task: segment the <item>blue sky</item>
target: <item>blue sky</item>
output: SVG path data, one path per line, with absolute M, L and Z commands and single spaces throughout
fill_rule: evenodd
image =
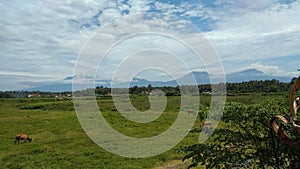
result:
M 78 55 L 84 46 L 96 31 L 103 29 L 108 25 L 121 18 L 149 12 L 155 12 L 166 15 L 175 16 L 180 20 L 189 22 L 195 25 L 212 44 L 220 57 L 225 73 L 230 73 L 246 69 L 255 68 L 267 74 L 292 77 L 300 75 L 297 70 L 300 66 L 300 0 L 294 0 L 175 0 L 101 0 L 71 1 L 47 0 L 27 1 L 5 0 L 0 2 L 1 15 L 0 20 L 0 79 L 0 90 L 19 90 L 43 83 L 47 84 L 56 83 L 69 76 L 73 75 Z M 163 80 L 163 76 L 152 74 L 149 80 Z M 104 63 L 110 64 L 109 59 Z M 179 76 L 187 72 L 182 72 Z

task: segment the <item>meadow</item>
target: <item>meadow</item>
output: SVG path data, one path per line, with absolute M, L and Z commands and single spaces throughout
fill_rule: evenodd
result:
M 184 168 L 189 164 L 183 165 L 177 165 L 185 155 L 181 152 L 176 151 L 179 147 L 197 144 L 199 133 L 195 132 L 191 132 L 174 148 L 162 154 L 153 157 L 145 158 L 126 158 L 115 155 L 108 152 L 96 145 L 85 133 L 81 127 L 76 115 L 71 98 L 10 98 L 8 99 L 0 99 L 0 122 L 1 126 L 0 135 L 0 168 L 99 168 L 122 168 L 126 169 L 151 168 L 166 168 L 167 165 L 173 165 L 173 168 Z M 164 113 L 156 120 L 148 124 L 144 124 L 134 123 L 126 119 L 118 113 L 112 101 L 111 97 L 98 97 L 98 104 L 106 120 L 110 122 L 111 126 L 120 132 L 126 135 L 136 137 L 150 137 L 158 134 L 163 131 L 167 130 L 177 117 L 180 104 L 180 96 L 170 96 Z M 271 98 L 281 97 L 282 98 L 287 96 L 278 93 L 266 95 L 262 93 L 260 94 L 254 94 L 232 95 L 227 97 L 227 102 L 238 102 L 248 104 L 253 104 L 262 102 Z M 131 99 L 132 103 L 139 111 L 147 110 L 150 106 L 147 96 L 132 95 Z M 19 133 L 26 133 L 33 137 L 33 141 L 29 143 L 20 142 L 20 144 L 14 144 L 15 135 Z M 210 96 L 200 96 L 200 109 L 206 110 L 210 103 Z M 198 117 L 193 127 L 197 129 L 200 123 Z M 222 121 L 219 126 L 222 127 Z

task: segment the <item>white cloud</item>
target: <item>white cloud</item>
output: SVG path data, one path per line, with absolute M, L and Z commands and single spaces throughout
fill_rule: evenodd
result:
M 0 75 L 7 76 L 16 76 L 25 77 L 23 76 L 32 77 L 43 77 L 50 78 L 54 78 L 53 76 L 49 75 L 44 75 L 36 73 L 36 74 L 29 72 L 20 72 L 4 71 L 0 71 Z
M 227 61 L 225 67 L 231 69 L 240 65 L 233 65 L 228 61 L 244 60 L 252 63 L 262 59 L 289 56 L 296 56 L 300 54 L 300 4 L 298 0 L 285 5 L 278 0 L 257 0 L 253 1 L 243 0 L 216 0 L 215 6 L 207 5 L 205 1 L 184 0 L 182 4 L 178 4 L 164 1 L 144 0 L 106 0 L 100 1 L 96 0 L 76 1 L 42 0 L 33 2 L 13 1 L 4 1 L 0 3 L 1 16 L 0 21 L 0 70 L 2 77 L 9 75 L 27 78 L 37 76 L 42 80 L 46 80 L 51 77 L 60 79 L 73 74 L 74 62 L 82 47 L 97 29 L 109 24 L 117 18 L 127 15 L 143 14 L 147 11 L 161 10 L 163 14 L 181 17 L 174 26 L 162 20 L 134 20 L 126 26 L 126 22 L 122 24 L 123 32 L 128 32 L 132 29 L 140 31 L 151 31 L 149 24 L 168 30 L 171 25 L 175 28 L 183 28 L 187 21 L 201 25 L 207 21 L 212 30 L 204 34 L 212 41 L 223 60 Z M 106 40 L 119 38 L 113 35 L 118 35 L 122 32 L 108 32 L 111 37 Z M 122 52 L 135 47 L 133 46 L 126 46 Z M 184 38 L 188 39 L 187 34 Z
M 210 67 L 218 61 L 211 53 L 213 52 L 208 43 L 201 35 L 197 29 L 187 26 L 185 21 L 178 19 L 156 15 L 133 15 L 130 17 L 122 18 L 121 20 L 117 20 L 110 25 L 108 25 L 93 37 L 88 43 L 79 60 L 80 65 L 79 69 L 85 71 L 80 71 L 77 73 L 83 73 L 86 75 L 93 75 L 99 65 L 100 69 L 98 72 L 103 79 L 108 79 L 113 77 L 115 71 L 121 68 L 120 65 L 124 68 L 123 71 L 118 71 L 121 75 L 116 80 L 123 81 L 123 82 L 134 76 L 132 72 L 139 68 L 145 71 L 144 68 L 153 68 L 157 65 L 156 69 L 160 68 L 167 71 L 177 78 L 199 68 Z M 201 59 L 192 52 L 198 52 L 200 55 Z M 98 65 L 101 56 L 105 56 L 100 64 Z M 167 56 L 171 54 L 173 56 L 173 60 Z M 157 52 L 157 50 L 163 51 L 165 52 Z M 179 29 L 178 25 L 183 26 Z M 134 57 L 138 54 L 139 58 Z M 131 60 L 133 56 L 135 59 Z M 115 79 L 110 79 L 114 81 Z
M 231 8 L 231 11 L 241 10 L 261 10 L 267 8 L 273 4 L 276 3 L 277 3 L 281 0 L 250 0 L 252 1 L 246 0 L 216 0 L 215 3 L 215 4 L 219 6 L 223 6 L 223 8 Z
M 128 4 L 130 5 L 130 13 L 128 14 L 140 14 L 144 13 L 149 10 L 150 10 L 150 6 L 147 4 L 149 4 L 153 1 L 155 0 L 150 1 L 152 0 L 148 1 L 150 0 L 128 0 Z
M 104 13 L 113 13 L 108 9 L 117 6 L 116 2 L 108 1 L 106 2 L 93 0 L 83 1 L 61 1 L 50 0 L 46 1 L 35 1 L 31 3 L 20 1 L 5 1 L 0 4 L 0 8 L 2 12 L 0 19 L 0 47 L 1 51 L 0 58 L 0 72 L 16 72 L 18 78 L 30 75 L 35 76 L 37 71 L 42 80 L 49 80 L 49 76 L 60 79 L 73 74 L 73 66 L 75 65 L 70 64 L 70 60 L 76 60 L 78 54 L 85 43 L 99 26 L 97 21 L 105 22 L 107 15 L 99 15 L 100 10 Z M 28 72 L 28 74 L 24 73 L 19 72 Z M 112 15 L 111 18 L 116 17 Z M 14 74 L 8 73 L 12 76 Z
M 197 18 L 202 20 L 205 19 L 214 20 L 216 19 L 216 15 L 215 17 L 213 10 L 207 7 L 200 2 L 199 1 L 196 3 L 194 2 L 184 1 L 183 0 L 181 4 L 174 4 L 156 1 L 154 4 L 156 10 L 161 10 L 162 12 L 163 13 L 167 15 L 176 15 L 184 19 L 190 20 L 190 18 Z
M 114 8 L 110 8 L 110 9 L 103 10 L 102 15 L 101 13 L 101 17 L 99 17 L 99 22 L 103 24 L 104 25 L 110 24 L 114 19 L 117 19 L 122 16 L 121 11 L 118 11 L 120 10 Z
M 261 63 L 253 63 L 246 68 L 248 69 L 255 69 L 260 71 L 267 75 L 276 76 L 281 76 L 285 77 L 283 76 L 292 77 L 297 77 L 299 73 L 297 72 L 289 72 L 277 66 L 271 65 L 265 65 Z
M 207 36 L 213 43 L 224 60 L 234 60 L 239 59 L 252 60 L 256 60 L 264 58 L 272 58 L 277 57 L 298 55 L 300 52 L 300 48 L 296 46 L 300 44 L 300 21 L 300 2 L 298 1 L 291 4 L 276 4 L 264 10 L 256 11 L 249 11 L 248 9 L 242 12 L 226 14 L 225 11 L 220 13 L 223 15 L 222 19 L 218 20 L 214 29 L 206 34 Z

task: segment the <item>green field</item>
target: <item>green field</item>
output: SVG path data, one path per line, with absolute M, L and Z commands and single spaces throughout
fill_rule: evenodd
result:
M 81 127 L 74 110 L 72 99 L 40 98 L 26 98 L 18 99 L 0 99 L 0 122 L 1 126 L 0 135 L 0 168 L 111 168 L 126 168 L 130 169 L 141 168 L 157 168 L 165 166 L 170 163 L 181 160 L 184 155 L 175 150 L 183 146 L 197 144 L 199 133 L 192 132 L 174 148 L 160 155 L 148 158 L 126 158 L 111 154 L 98 146 L 90 140 Z M 180 97 L 176 96 L 168 97 L 168 104 L 163 114 L 156 120 L 148 124 L 144 124 L 134 123 L 126 119 L 119 114 L 117 112 L 110 97 L 104 97 L 98 98 L 98 103 L 106 120 L 110 122 L 111 126 L 125 135 L 136 137 L 150 137 L 158 134 L 168 129 L 177 117 L 180 104 Z M 277 95 L 271 95 L 265 96 L 261 94 L 256 94 L 246 95 L 227 96 L 227 102 L 239 102 L 249 104 L 258 103 L 271 98 L 280 97 Z M 150 105 L 147 96 L 132 96 L 131 99 L 133 105 L 140 110 L 147 110 Z M 14 144 L 15 135 L 19 133 L 26 133 L 33 137 L 33 141 L 29 143 Z M 207 109 L 211 100 L 209 96 L 201 96 L 201 109 Z M 194 128 L 198 128 L 199 124 L 199 118 L 195 123 Z M 282 98 L 287 97 L 281 95 Z

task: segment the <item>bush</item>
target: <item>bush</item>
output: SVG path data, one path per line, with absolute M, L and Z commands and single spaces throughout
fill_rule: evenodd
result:
M 192 159 L 192 163 L 189 168 L 194 167 L 200 164 L 204 165 L 208 168 L 269 168 L 300 168 L 300 152 L 295 152 L 286 144 L 276 136 L 270 125 L 270 120 L 273 115 L 286 113 L 286 108 L 281 102 L 269 101 L 262 104 L 246 105 L 238 103 L 230 103 L 226 105 L 222 119 L 225 123 L 225 126 L 220 129 L 217 129 L 208 142 L 184 147 L 179 150 L 186 153 L 186 154 L 183 160 Z M 289 133 L 293 133 L 292 128 L 289 128 Z

